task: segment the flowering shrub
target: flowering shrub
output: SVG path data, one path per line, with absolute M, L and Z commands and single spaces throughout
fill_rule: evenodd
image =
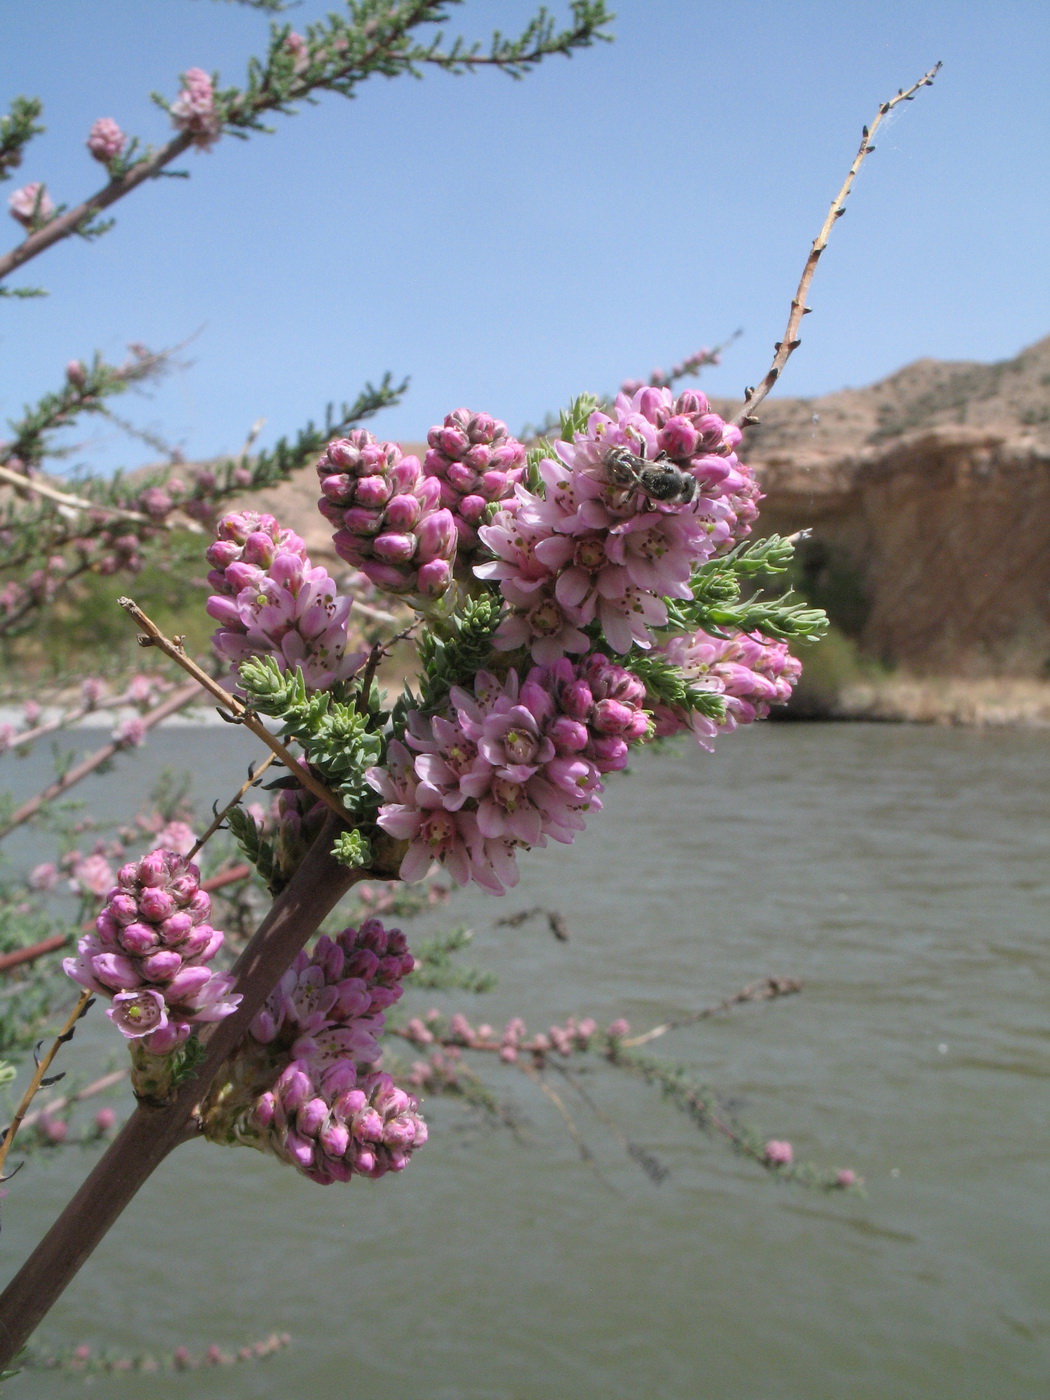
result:
M 0 582 L 0 638 L 18 638 L 89 576 L 132 575 L 166 557 L 173 530 L 205 534 L 217 668 L 209 674 L 130 599 L 120 599 L 152 645 L 192 675 L 179 690 L 137 674 L 123 686 L 90 676 L 49 715 L 34 701 L 0 731 L 0 752 L 19 752 L 97 709 L 123 706 L 110 741 L 25 803 L 0 810 L 0 838 L 34 820 L 80 779 L 114 761 L 203 689 L 272 751 L 278 795 L 270 812 L 245 800 L 256 771 L 197 840 L 177 798 L 80 850 L 90 819 L 65 825 L 65 854 L 34 864 L 0 914 L 38 935 L 3 954 L 7 966 L 28 964 L 66 941 L 38 917 L 45 897 L 65 885 L 94 917 L 62 968 L 84 992 L 36 1069 L 0 1148 L 0 1167 L 23 1123 L 52 1150 L 73 1139 L 64 1112 L 93 1085 L 26 1113 L 52 1062 L 96 997 L 129 1049 L 137 1107 L 80 1192 L 7 1289 L 0 1364 L 10 1359 L 141 1184 L 176 1145 L 193 1137 L 259 1149 L 321 1184 L 400 1173 L 428 1138 L 417 1092 L 452 1091 L 487 1102 L 460 1060 L 468 1051 L 538 1075 L 552 1059 L 592 1054 L 659 1087 L 684 1112 L 784 1179 L 807 1180 L 789 1142 L 745 1134 L 702 1087 L 633 1049 L 668 1026 L 633 1039 L 622 1018 L 602 1032 L 586 1017 L 529 1037 L 519 1016 L 498 1033 L 463 1016 L 389 1017 L 409 976 L 420 986 L 480 986 L 450 970 L 455 934 L 410 953 L 404 934 L 372 917 L 310 942 L 355 883 L 421 883 L 436 871 L 502 896 L 533 849 L 575 841 L 639 746 L 688 730 L 704 745 L 788 700 L 801 669 L 789 646 L 821 634 L 823 615 L 760 586 L 789 567 L 791 540 L 751 538 L 761 492 L 739 453 L 747 408 L 729 423 L 695 389 L 675 394 L 673 382 L 717 358 L 706 350 L 607 401 L 583 395 L 562 416 L 558 434 L 523 443 L 492 415 L 457 407 L 430 430 L 423 461 L 360 425 L 403 391 L 388 376 L 289 441 L 197 470 L 188 481 L 168 470 L 136 482 L 79 480 L 76 492 L 58 489 L 40 468 L 57 450 L 53 436 L 164 369 L 168 359 L 134 343 L 124 363 L 69 359 L 59 388 L 28 408 L 0 449 L 0 471 L 13 500 L 0 521 L 0 566 L 20 573 Z M 194 66 L 166 110 L 175 134 L 157 151 L 99 117 L 85 143 L 107 174 L 105 187 L 72 209 L 54 205 L 42 181 L 25 184 L 7 202 L 26 235 L 0 262 L 0 280 L 65 237 L 97 238 L 111 226 L 99 215 L 193 148 L 209 151 L 224 134 L 250 135 L 322 90 L 350 96 L 366 77 L 494 66 L 514 76 L 608 36 L 602 0 L 573 0 L 571 27 L 560 32 L 544 8 L 516 40 L 497 33 L 491 47 L 416 41 L 414 29 L 443 18 L 443 6 L 364 0 L 297 33 L 279 23 L 239 89 Z M 338 582 L 274 516 L 229 506 L 234 494 L 273 485 L 313 463 L 335 552 L 357 575 Z M 251 902 L 229 900 L 240 948 L 232 966 L 206 890 L 249 878 L 276 897 L 251 933 Z M 42 104 L 20 97 L 0 121 L 0 179 L 19 166 Z M 225 825 L 249 862 L 203 879 L 193 857 Z M 818 239 L 772 368 L 747 404 L 761 400 L 794 347 Z M 417 663 L 392 701 L 381 685 L 392 645 L 411 636 Z M 22 1013 L 17 1049 L 32 1047 L 47 996 Z M 406 1070 L 386 1049 L 392 1036 L 429 1053 Z M 366 888 L 368 914 L 413 897 Z M 858 1182 L 848 1168 L 817 1184 L 847 1190 Z M 874 124 L 931 79 L 932 73 L 882 107 Z M 112 1131 L 112 1112 L 99 1111 L 90 1140 Z M 181 454 L 135 428 L 175 468 Z M 232 668 L 234 694 L 215 677 Z

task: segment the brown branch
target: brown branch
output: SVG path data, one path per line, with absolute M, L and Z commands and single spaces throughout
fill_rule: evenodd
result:
M 41 792 L 18 808 L 0 828 L 0 840 L 36 815 L 42 808 L 110 760 L 127 745 L 119 740 L 113 740 L 99 749 L 72 768 Z M 186 705 L 197 695 L 198 687 L 194 685 L 179 689 L 141 718 L 143 726 L 147 731 Z
M 718 1003 L 655 1027 L 639 1035 L 623 1039 L 620 1043 L 625 1048 L 633 1048 L 647 1043 L 673 1030 L 681 1028 L 722 1013 L 744 1003 L 772 1000 L 784 996 L 799 993 L 802 989 L 802 982 L 794 978 L 771 976 L 749 984 L 736 993 Z
M 206 1053 L 196 1075 L 177 1087 L 170 1102 L 158 1107 L 141 1102 L 104 1155 L 0 1298 L 0 1368 L 4 1367 L 19 1350 L 142 1185 L 176 1145 L 194 1134 L 194 1109 L 292 959 L 343 895 L 361 878 L 394 878 L 391 869 L 349 870 L 329 855 L 332 843 L 341 828 L 335 817 L 329 817 L 288 886 L 279 896 L 234 967 L 242 1002 L 233 1015 L 203 1028 L 199 1037 Z M 397 854 L 392 846 L 387 854 L 393 864 Z
M 41 228 L 29 234 L 25 240 L 0 259 L 0 281 L 54 244 L 76 233 L 80 226 L 130 192 L 148 179 L 152 178 L 193 144 L 193 134 L 184 132 L 175 137 L 151 156 L 138 162 L 122 175 L 80 204 L 53 219 Z
M 317 779 L 307 766 L 290 752 L 242 702 L 228 692 L 186 655 L 179 642 L 166 637 L 132 599 L 122 596 L 117 602 L 146 633 L 138 638 L 141 646 L 155 646 L 181 667 L 215 698 L 239 722 L 270 748 L 302 785 L 310 791 L 351 828 L 356 826 L 355 820 L 336 795 Z
M 755 421 L 753 411 L 770 392 L 791 355 L 800 343 L 798 335 L 802 317 L 812 309 L 804 305 L 819 259 L 827 243 L 831 229 L 845 211 L 845 204 L 864 159 L 874 148 L 871 140 L 885 116 L 902 101 L 910 101 L 921 88 L 931 85 L 942 65 L 940 61 L 907 90 L 900 90 L 897 95 L 881 104 L 871 126 L 864 126 L 860 146 L 843 184 L 831 205 L 823 225 L 809 252 L 791 307 L 787 324 L 782 340 L 776 343 L 774 357 L 769 370 L 758 386 L 746 389 L 744 405 L 732 421 L 735 426 L 743 427 Z
M 87 1008 L 93 994 L 88 988 L 79 996 L 75 1006 L 46 1054 L 37 1064 L 34 1073 L 17 1109 L 0 1147 L 0 1181 L 4 1180 L 2 1173 L 3 1165 L 34 1096 L 40 1088 L 50 1066 L 62 1045 L 70 1036 L 76 1023 Z

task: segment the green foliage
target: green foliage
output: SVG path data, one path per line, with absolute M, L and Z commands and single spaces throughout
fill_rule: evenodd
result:
M 316 101 L 315 92 L 330 91 L 352 99 L 359 85 L 371 77 L 421 76 L 426 65 L 459 75 L 490 66 L 519 79 L 546 58 L 558 53 L 569 57 L 576 50 L 612 37 L 604 31 L 613 18 L 602 0 L 571 0 L 572 23 L 561 31 L 544 5 L 515 39 L 495 31 L 487 49 L 458 37 L 445 49 L 440 31 L 429 41 L 416 41 L 412 31 L 447 20 L 449 7 L 461 0 L 410 0 L 394 5 L 388 0 L 347 0 L 345 16 L 331 11 L 325 19 L 305 26 L 306 48 L 298 55 L 287 48 L 290 25 L 271 24 L 269 47 L 263 59 L 250 58 L 244 88 L 215 86 L 215 106 L 227 134 L 242 137 L 271 130 L 262 120 L 270 113 L 293 114 L 298 103 Z M 256 8 L 280 10 L 271 0 L 246 0 Z M 153 100 L 167 112 L 171 105 L 160 93 L 152 93 Z
M 338 862 L 351 869 L 360 869 L 368 866 L 372 858 L 371 846 L 367 839 L 357 830 L 339 833 L 333 845 L 332 855 Z
M 476 598 L 468 598 L 459 610 L 439 625 L 423 629 L 419 637 L 418 650 L 421 669 L 419 700 L 409 694 L 401 699 L 398 713 L 406 707 L 417 707 L 425 714 L 431 714 L 443 708 L 452 685 L 468 685 L 490 659 L 492 650 L 491 639 L 500 621 L 501 605 L 499 598 L 487 592 Z
M 636 651 L 622 659 L 624 666 L 643 681 L 650 699 L 662 701 L 666 705 L 700 713 L 719 722 L 725 719 L 726 708 L 723 696 L 690 684 L 678 667 L 662 656 Z
M 483 993 L 492 990 L 497 985 L 497 977 L 489 971 L 471 966 L 460 966 L 454 962 L 454 957 L 468 947 L 474 935 L 467 927 L 459 927 L 423 941 L 412 947 L 416 965 L 410 976 L 409 985 L 414 989 L 437 990 L 458 989 L 473 993 Z
M 169 366 L 169 358 L 165 353 L 157 354 L 141 351 L 120 365 L 108 364 L 97 352 L 89 364 L 83 364 L 83 377 L 76 381 L 67 377 L 59 390 L 44 394 L 35 405 L 25 405 L 22 418 L 8 421 L 15 437 L 4 447 L 5 457 L 15 456 L 31 467 L 39 466 L 45 458 L 63 455 L 51 440 L 55 432 L 72 424 L 82 414 L 105 414 L 105 399 L 124 392 L 132 385 L 158 379 Z
M 274 846 L 262 833 L 252 817 L 242 806 L 238 805 L 230 809 L 226 817 L 227 824 L 245 857 L 257 870 L 271 892 L 276 882 L 278 867 Z
M 572 442 L 576 434 L 585 432 L 588 420 L 600 403 L 596 395 L 584 393 L 572 399 L 568 408 L 559 414 L 559 436 L 563 441 Z
M 254 710 L 283 722 L 282 734 L 298 742 L 309 756 L 309 762 L 330 789 L 334 791 L 351 811 L 364 814 L 373 811 L 380 800 L 364 779 L 364 770 L 378 763 L 382 752 L 382 738 L 370 729 L 370 715 L 361 713 L 354 704 L 335 698 L 331 692 L 308 694 L 301 670 L 283 672 L 272 657 L 253 658 L 241 664 L 238 674 Z
M 827 617 L 823 611 L 793 600 L 791 589 L 775 597 L 766 597 L 760 590 L 743 599 L 741 584 L 762 576 L 785 573 L 795 550 L 791 542 L 778 536 L 772 536 L 747 546 L 739 547 L 729 555 L 712 561 L 698 569 L 692 581 L 693 600 L 668 600 L 668 628 L 678 631 L 690 631 L 700 628 L 717 635 L 727 628 L 747 633 L 759 630 L 765 635 L 785 640 L 815 641 L 827 630 Z
M 0 182 L 10 178 L 12 172 L 21 165 L 23 149 L 34 135 L 43 133 L 45 128 L 36 121 L 43 111 L 42 103 L 38 99 L 19 96 L 12 100 L 9 113 L 0 118 Z
M 78 684 L 85 671 L 95 674 L 122 672 L 143 662 L 135 631 L 116 599 L 130 591 L 127 575 L 103 575 L 87 569 L 70 582 L 50 608 L 36 609 L 26 615 L 23 627 L 6 636 L 0 632 L 0 661 L 13 668 Z M 151 550 L 151 559 L 136 576 L 131 590 L 136 601 L 166 634 L 184 634 L 189 653 L 206 653 L 215 623 L 203 612 L 204 586 L 201 536 L 180 530 L 166 532 L 165 549 Z
M 615 1039 L 609 1037 L 606 1054 L 613 1065 L 659 1088 L 664 1098 L 704 1132 L 716 1132 L 728 1140 L 736 1151 L 759 1164 L 775 1177 L 800 1185 L 829 1191 L 841 1189 L 835 1172 L 822 1171 L 809 1163 L 798 1162 L 782 1165 L 771 1163 L 766 1157 L 764 1136 L 740 1123 L 714 1090 L 692 1079 L 684 1066 L 624 1050 Z

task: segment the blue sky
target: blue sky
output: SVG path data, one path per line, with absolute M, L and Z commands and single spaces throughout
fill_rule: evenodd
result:
M 722 366 L 701 381 L 708 392 L 734 395 L 764 372 L 808 248 L 878 102 L 943 59 L 938 83 L 895 113 L 867 163 L 816 277 L 802 343 L 783 380 L 783 393 L 809 395 L 869 382 L 918 357 L 991 360 L 1007 357 L 1050 331 L 1047 267 L 1050 7 L 1037 0 L 886 0 L 873 7 L 842 0 L 619 0 L 615 43 L 549 62 L 517 84 L 499 75 L 370 81 L 352 103 L 333 96 L 246 143 L 224 138 L 211 154 L 189 153 L 190 180 L 153 183 L 116 206 L 117 227 L 96 245 L 68 241 L 14 279 L 46 285 L 48 300 L 0 303 L 0 415 L 58 383 L 65 361 L 98 348 L 116 358 L 130 339 L 168 346 L 196 333 L 185 370 L 124 412 L 201 457 L 237 448 L 254 419 L 266 417 L 265 443 L 389 370 L 412 377 L 409 395 L 372 425 L 383 436 L 417 440 L 452 407 L 486 408 L 517 430 L 583 389 L 605 390 L 743 329 Z M 49 130 L 30 147 L 16 181 L 45 179 L 55 198 L 73 203 L 101 183 L 82 143 L 94 118 L 108 115 L 145 140 L 162 143 L 169 126 L 147 92 L 177 93 L 179 71 L 197 64 L 235 83 L 265 39 L 266 17 L 216 0 L 4 0 L 0 95 L 39 94 Z M 480 36 L 521 25 L 533 9 L 525 0 L 467 0 L 449 28 Z M 149 459 L 148 449 L 90 427 L 72 460 L 105 470 Z M 299 27 L 333 7 L 307 0 L 287 17 Z

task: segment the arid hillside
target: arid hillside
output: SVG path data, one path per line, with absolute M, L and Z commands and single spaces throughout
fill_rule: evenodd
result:
M 749 430 L 745 457 L 758 469 L 767 497 L 762 508 L 762 526 L 784 533 L 809 525 L 814 532 L 805 563 L 815 585 L 840 596 L 847 624 L 867 653 L 916 675 L 1045 677 L 1050 669 L 1050 341 L 1049 337 L 1010 360 L 990 365 L 919 360 L 869 388 L 844 390 L 814 399 L 775 399 L 763 405 L 760 424 Z

